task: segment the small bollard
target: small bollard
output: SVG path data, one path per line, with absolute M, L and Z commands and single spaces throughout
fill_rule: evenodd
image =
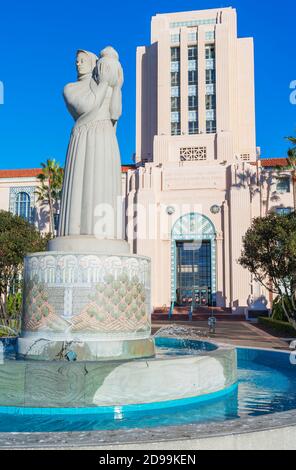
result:
M 192 322 L 193 318 L 193 307 L 192 304 L 189 310 L 189 321 Z
M 211 334 L 215 334 L 216 330 L 216 325 L 217 321 L 215 317 L 213 315 L 211 318 L 210 316 L 208 320 L 209 332 Z
M 168 316 L 169 320 L 171 320 L 173 316 L 174 307 L 174 303 L 172 302 L 170 307 Z

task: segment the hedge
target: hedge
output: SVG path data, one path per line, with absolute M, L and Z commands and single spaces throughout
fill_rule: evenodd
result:
M 267 326 L 279 333 L 284 333 L 288 334 L 292 337 L 296 337 L 296 331 L 290 323 L 277 320 L 270 318 L 259 317 L 259 323 L 263 325 Z

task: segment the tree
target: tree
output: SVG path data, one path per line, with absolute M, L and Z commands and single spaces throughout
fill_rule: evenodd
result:
M 296 146 L 296 137 L 294 137 L 290 136 L 292 137 L 287 137 L 287 141 L 288 139 L 292 144 Z
M 296 330 L 296 213 L 288 215 L 281 215 L 271 214 L 264 218 L 258 218 L 254 219 L 252 225 L 244 237 L 242 254 L 239 262 L 242 266 L 250 271 L 258 282 L 271 292 L 280 296 L 285 314 L 287 319 L 293 326 Z
M 48 239 L 42 236 L 34 226 L 24 219 L 5 211 L 0 211 L 0 317 L 7 318 L 7 298 L 9 291 L 15 282 L 19 281 L 22 270 L 23 260 L 27 253 L 45 251 Z
M 40 183 L 40 185 L 36 192 L 37 197 L 37 201 L 41 202 L 44 204 L 49 204 L 50 231 L 54 237 L 55 231 L 55 224 L 54 220 L 60 203 L 62 189 L 63 183 L 63 169 L 54 159 L 52 160 L 48 159 L 45 163 L 41 163 L 42 171 L 37 177 Z

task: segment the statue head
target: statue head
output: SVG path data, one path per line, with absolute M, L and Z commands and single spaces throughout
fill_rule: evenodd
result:
M 76 64 L 78 79 L 79 79 L 85 76 L 90 75 L 92 74 L 96 65 L 98 59 L 96 55 L 94 53 L 84 50 L 78 50 L 76 56 Z

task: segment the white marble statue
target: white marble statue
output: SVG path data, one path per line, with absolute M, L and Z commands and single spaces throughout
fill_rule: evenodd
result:
M 83 50 L 78 50 L 76 63 L 78 76 L 78 82 L 67 84 L 64 89 L 64 98 L 68 109 L 75 121 L 68 148 L 60 218 L 59 237 L 88 235 L 98 238 L 106 238 L 106 233 L 99 233 L 96 224 L 98 209 L 104 204 L 116 209 L 121 192 L 121 167 L 120 156 L 116 134 L 116 124 L 121 115 L 122 106 L 121 91 L 123 80 L 123 73 L 117 53 L 112 47 L 107 47 L 100 54 L 99 61 L 94 53 Z M 108 230 L 108 238 L 117 239 L 115 222 Z

